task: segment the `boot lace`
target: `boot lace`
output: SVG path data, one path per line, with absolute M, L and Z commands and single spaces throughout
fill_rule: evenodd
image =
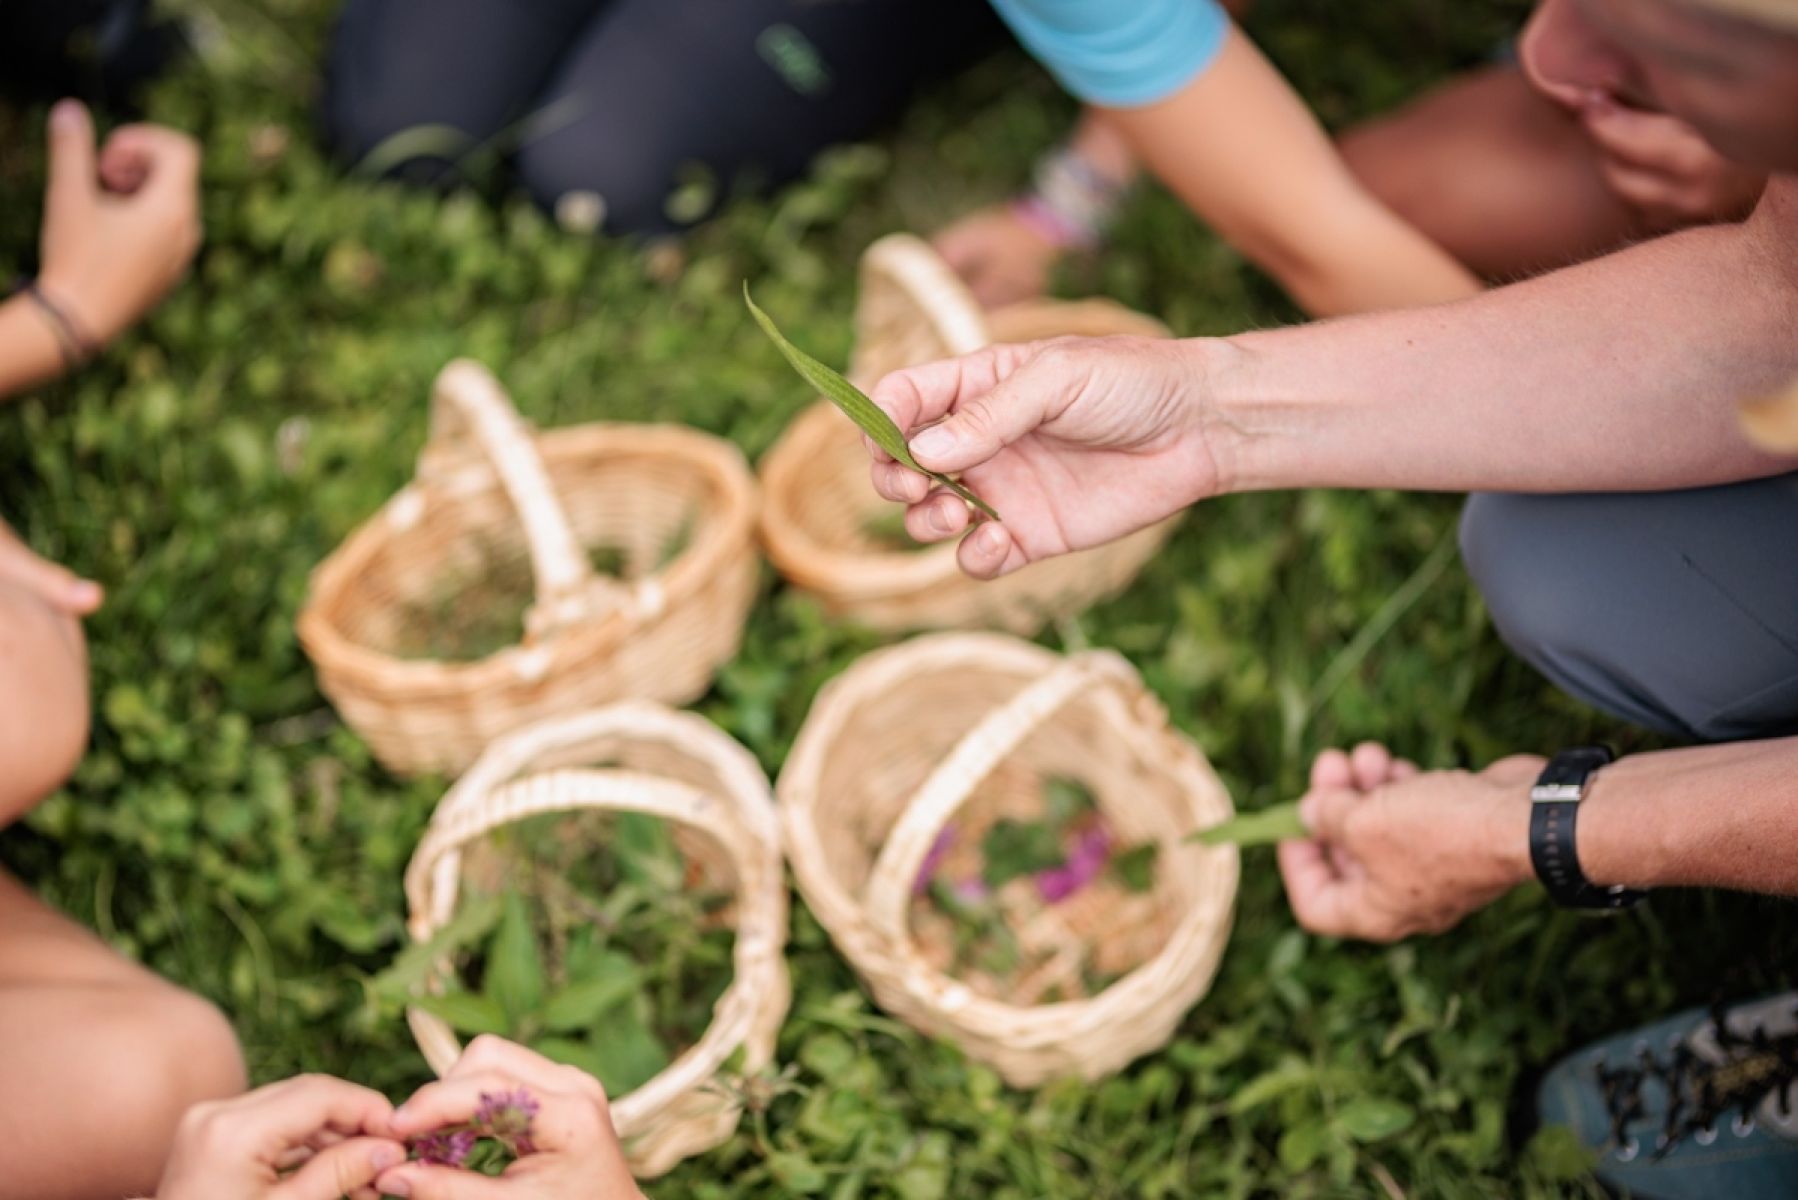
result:
M 1665 1089 L 1668 1100 L 1652 1159 L 1659 1161 L 1686 1137 L 1714 1132 L 1717 1122 L 1733 1110 L 1739 1123 L 1751 1122 L 1753 1112 L 1768 1096 L 1777 1092 L 1780 1116 L 1791 1116 L 1793 1083 L 1798 1080 L 1798 1029 L 1775 1037 L 1759 1026 L 1744 1034 L 1733 1031 L 1725 1021 L 1723 1005 L 1714 1005 L 1710 1014 L 1724 1062 L 1710 1062 L 1693 1052 L 1686 1037 L 1662 1056 L 1651 1047 L 1641 1047 L 1634 1063 L 1613 1067 L 1600 1063 L 1595 1070 L 1615 1145 L 1629 1142 L 1628 1127 L 1647 1115 L 1643 1088 L 1652 1081 Z

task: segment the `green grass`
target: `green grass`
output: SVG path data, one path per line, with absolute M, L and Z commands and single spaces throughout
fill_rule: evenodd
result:
M 97 716 L 93 747 L 73 784 L 0 839 L 0 859 L 114 944 L 221 1004 L 235 1018 L 258 1080 L 323 1069 L 402 1094 L 427 1074 L 400 1020 L 367 986 L 404 943 L 400 873 L 443 785 L 392 780 L 324 705 L 292 629 L 310 568 L 411 474 L 434 372 L 459 353 L 484 359 L 537 422 L 678 418 L 761 452 L 807 398 L 740 304 L 742 279 L 824 359 L 845 357 L 857 250 L 893 228 L 925 229 L 1012 186 L 1071 112 L 1042 74 L 1006 56 L 934 91 L 888 137 L 828 155 L 810 179 L 769 199 L 738 199 L 677 256 L 561 234 L 527 207 L 345 182 L 312 145 L 307 105 L 330 5 L 314 0 L 187 0 L 223 33 L 214 59 L 166 82 L 152 111 L 205 139 L 208 242 L 192 278 L 135 334 L 78 378 L 0 411 L 0 511 L 41 550 L 106 583 L 111 599 L 90 625 Z M 1509 1123 L 1532 1070 L 1577 1041 L 1715 994 L 1750 993 L 1790 978 L 1791 911 L 1761 901 L 1680 894 L 1608 923 L 1559 914 L 1527 888 L 1445 936 L 1387 949 L 1313 939 L 1294 929 L 1268 851 L 1248 853 L 1235 934 L 1216 984 L 1169 1048 L 1106 1083 L 1022 1093 L 881 1018 L 802 908 L 795 913 L 791 957 L 798 993 L 780 1048 L 805 1092 L 777 1096 L 735 1140 L 652 1189 L 658 1197 L 792 1194 L 935 1196 L 1381 1196 L 1509 1197 L 1587 1194 L 1574 1166 Z M 1453 498 L 1316 493 L 1239 497 L 1202 506 L 1129 594 L 1046 636 L 1049 645 L 1104 644 L 1129 654 L 1250 810 L 1295 795 L 1318 749 L 1376 736 L 1433 767 L 1602 736 L 1636 747 L 1641 738 L 1559 696 L 1502 650 L 1458 565 L 1441 572 L 1400 612 L 1388 604 L 1452 530 Z M 1387 105 L 1491 49 L 1518 5 L 1427 0 L 1350 6 L 1298 0 L 1264 5 L 1252 26 L 1333 125 Z M 1160 314 L 1182 333 L 1223 332 L 1293 319 L 1272 287 L 1153 190 L 1133 202 L 1112 254 L 1064 282 Z M 698 706 L 776 771 L 818 685 L 879 639 L 835 625 L 769 578 L 740 657 Z M 28 268 L 40 204 L 39 111 L 0 114 L 0 266 Z

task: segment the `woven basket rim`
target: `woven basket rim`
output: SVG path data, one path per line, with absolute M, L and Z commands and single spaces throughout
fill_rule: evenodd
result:
M 1047 1004 L 1017 1005 L 981 995 L 924 962 L 911 935 L 897 948 L 866 926 L 855 931 L 854 951 L 845 946 L 847 931 L 839 928 L 838 913 L 861 912 L 862 900 L 838 885 L 819 837 L 812 788 L 858 695 L 895 685 L 909 674 L 979 657 L 1006 661 L 1028 679 L 1058 668 L 1066 659 L 1045 648 L 1001 633 L 947 632 L 922 635 L 865 655 L 820 689 L 776 785 L 787 856 L 802 895 L 847 958 L 861 971 L 863 959 L 872 955 L 906 968 L 908 993 L 931 1008 L 953 1011 L 956 1020 L 971 1019 L 1008 1028 L 1017 1040 L 1065 1041 L 1070 1017 L 1085 1026 L 1112 1021 L 1147 1002 L 1156 976 L 1213 941 L 1212 971 L 1230 927 L 1241 866 L 1235 846 L 1203 848 L 1202 855 L 1224 878 L 1231 898 L 1215 916 L 1201 905 L 1187 910 L 1158 952 L 1093 996 Z M 1165 743 L 1181 750 L 1179 769 L 1195 769 L 1197 784 L 1222 801 L 1216 817 L 1224 820 L 1233 809 L 1226 790 L 1189 740 L 1169 727 Z M 1119 692 L 1109 689 L 1094 696 L 1122 700 Z M 1135 686 L 1150 695 L 1138 676 Z
M 616 642 L 642 625 L 642 617 L 619 610 L 576 623 L 535 643 L 518 642 L 469 661 L 398 657 L 350 638 L 329 614 L 357 588 L 364 563 L 409 522 L 401 519 L 407 508 L 433 503 L 442 489 L 413 480 L 400 489 L 359 525 L 310 573 L 306 598 L 295 622 L 298 639 L 311 658 L 328 660 L 337 671 L 379 677 L 378 689 L 389 694 L 436 693 L 449 688 L 476 688 L 515 677 L 520 656 Z M 549 468 L 592 458 L 621 457 L 676 458 L 700 470 L 721 496 L 712 520 L 695 521 L 690 542 L 675 558 L 634 585 L 657 581 L 665 608 L 679 604 L 701 588 L 735 547 L 754 533 L 760 490 L 741 449 L 717 436 L 684 426 L 626 422 L 592 422 L 535 433 L 532 440 Z M 491 467 L 471 455 L 461 478 L 483 480 L 482 487 L 500 488 L 499 476 Z
M 838 589 L 874 596 L 896 589 L 924 588 L 959 575 L 955 542 L 919 546 L 916 550 L 885 549 L 857 551 L 819 541 L 783 506 L 764 502 L 758 516 L 764 548 L 782 572 L 802 581 L 829 579 Z M 757 469 L 764 497 L 782 494 L 799 486 L 807 463 L 813 459 L 815 443 L 828 437 L 835 422 L 848 422 L 827 400 L 820 400 L 799 414 L 758 462 Z
M 789 905 L 772 790 L 762 766 L 746 748 L 704 718 L 650 701 L 629 700 L 536 723 L 496 739 L 440 801 L 405 873 L 409 937 L 414 944 L 426 943 L 462 900 L 460 865 L 465 848 L 526 816 L 555 812 L 632 810 L 629 799 L 603 805 L 542 802 L 515 816 L 500 816 L 535 790 L 566 797 L 563 780 L 598 781 L 620 794 L 683 797 L 722 829 L 651 807 L 647 811 L 693 830 L 723 850 L 735 870 L 738 919 L 733 929 L 731 981 L 715 1002 L 704 1033 L 645 1084 L 612 1100 L 611 1107 L 623 1137 L 647 1136 L 659 1120 L 695 1091 L 677 1084 L 703 1066 L 710 1075 L 755 1036 L 756 1015 L 772 1005 L 784 1015 L 787 994 L 785 948 Z M 720 781 L 717 794 L 684 781 L 640 770 L 570 766 L 534 769 L 531 764 L 547 754 L 605 737 L 659 744 L 707 767 Z M 408 1005 L 408 1021 L 423 1049 L 427 1040 L 462 1042 L 442 1019 Z M 432 964 L 434 980 L 450 965 L 441 960 Z

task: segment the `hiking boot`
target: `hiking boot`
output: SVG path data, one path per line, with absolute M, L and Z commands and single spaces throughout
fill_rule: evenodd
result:
M 1798 1195 L 1798 991 L 1726 1008 L 1694 1010 L 1591 1045 L 1561 1060 L 1546 1075 L 1537 1094 L 1542 1124 L 1569 1127 L 1598 1160 L 1593 1172 L 1600 1182 L 1637 1200 L 1790 1200 Z

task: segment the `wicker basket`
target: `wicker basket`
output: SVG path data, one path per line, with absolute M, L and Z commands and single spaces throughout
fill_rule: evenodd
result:
M 739 1103 L 711 1083 L 735 1053 L 743 1055 L 732 1071 L 751 1076 L 769 1064 L 790 1002 L 790 983 L 783 955 L 787 931 L 787 900 L 777 820 L 767 778 L 751 754 L 702 718 L 641 701 L 629 701 L 528 727 L 496 741 L 443 799 L 405 874 L 412 938 L 425 942 L 455 914 L 466 858 L 497 828 L 528 817 L 585 810 L 643 812 L 671 822 L 676 843 L 700 877 L 735 896 L 734 975 L 701 1039 L 649 1082 L 612 1102 L 612 1114 L 635 1172 L 646 1177 L 663 1173 L 683 1158 L 708 1150 L 731 1136 L 740 1118 Z M 462 1048 L 448 1024 L 417 1007 L 407 1017 L 422 1052 L 440 1076 L 453 1066 Z
M 754 481 L 737 449 L 718 439 L 680 427 L 598 423 L 534 435 L 518 417 L 495 379 L 477 363 L 461 359 L 446 367 L 434 386 L 432 432 L 414 480 L 318 567 L 297 624 L 301 643 L 318 668 L 320 686 L 388 768 L 401 773 L 462 770 L 493 738 L 534 720 L 628 697 L 683 704 L 704 693 L 719 666 L 735 655 L 756 586 Z M 509 566 L 522 600 L 534 589 L 519 642 L 461 661 L 432 648 L 409 658 L 399 648 L 433 623 L 430 606 L 465 582 L 500 578 Z M 594 570 L 592 549 L 610 549 L 619 559 L 615 576 Z M 467 585 L 468 606 L 479 613 L 492 606 L 479 599 L 478 582 Z
M 1231 801 L 1195 746 L 1168 726 L 1165 712 L 1122 658 L 1105 651 L 1062 657 L 1037 646 L 997 634 L 937 634 L 866 656 L 820 692 L 777 785 L 788 856 L 804 899 L 884 1008 L 926 1033 L 951 1041 L 1019 1087 L 1063 1077 L 1097 1078 L 1164 1044 L 1210 983 L 1228 936 L 1240 865 L 1234 847 L 1205 848 L 1187 836 L 1231 815 Z M 1121 837 L 1158 845 L 1153 891 L 1124 900 L 1122 890 L 1083 892 L 1042 912 L 1038 941 L 1137 942 L 1146 950 L 1138 965 L 1092 996 L 1038 1004 L 1039 985 L 1022 995 L 992 995 L 937 969 L 944 957 L 921 937 L 913 909 L 920 872 L 952 820 L 965 829 L 1043 802 L 1044 781 L 1060 774 L 1088 787 L 1106 824 Z
M 1171 533 L 1176 517 L 1113 543 L 1038 563 L 996 581 L 975 581 L 960 571 L 952 543 L 926 548 L 887 544 L 870 528 L 898 511 L 874 492 L 860 433 L 826 401 L 803 412 L 760 462 L 764 502 L 760 529 L 770 557 L 788 581 L 819 598 L 828 611 L 881 630 L 991 627 L 1028 636 L 1056 617 L 1076 613 L 1125 587 Z M 985 314 L 962 283 L 924 241 L 902 233 L 876 241 L 863 255 L 852 378 L 866 390 L 892 369 L 972 351 L 991 342 L 1020 342 L 1064 335 L 1168 336 L 1164 325 L 1106 300 L 1030 301 Z

